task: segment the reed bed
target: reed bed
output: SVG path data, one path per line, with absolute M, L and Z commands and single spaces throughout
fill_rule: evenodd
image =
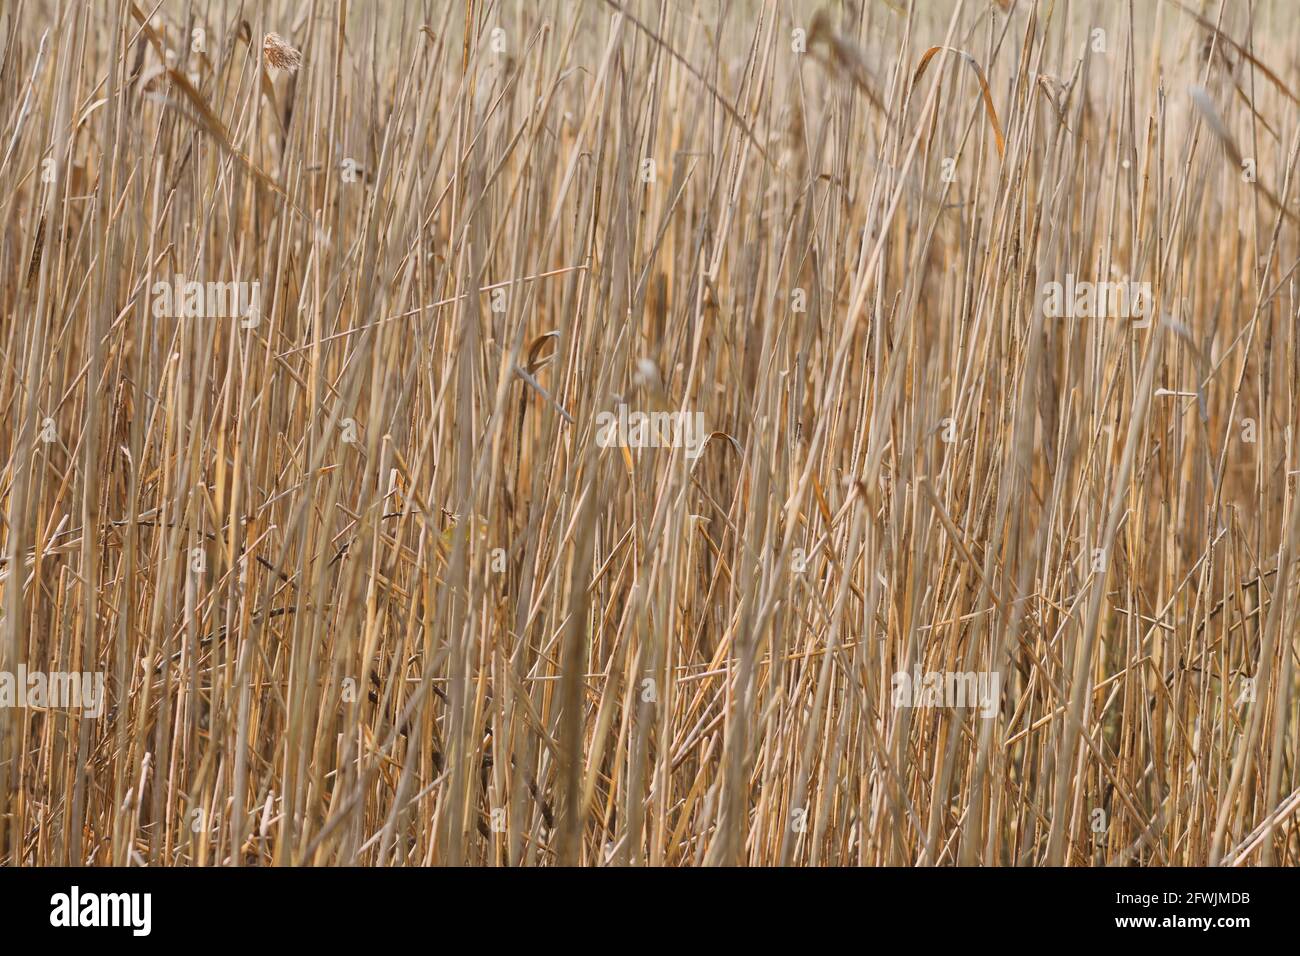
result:
M 1300 858 L 1297 688 L 1300 261 L 1300 23 L 1289 3 L 918 0 L 6 0 L 0 12 L 0 506 L 0 668 L 103 675 L 105 707 L 0 706 L 0 860 L 11 865 L 1292 865 Z M 602 441 L 601 415 L 620 408 L 703 423 L 697 441 Z M 1050 285 L 1140 283 L 1145 295 L 1105 314 L 1051 314 Z M 979 706 L 898 694 L 899 675 L 970 675 L 992 693 Z M 254 290 L 250 308 L 213 305 L 234 289 Z

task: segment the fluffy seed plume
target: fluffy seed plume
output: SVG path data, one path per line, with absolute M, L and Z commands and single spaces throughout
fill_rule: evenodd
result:
M 302 56 L 300 52 L 289 44 L 284 38 L 275 33 L 268 33 L 264 40 L 264 51 L 267 62 L 276 69 L 294 72 L 301 66 Z

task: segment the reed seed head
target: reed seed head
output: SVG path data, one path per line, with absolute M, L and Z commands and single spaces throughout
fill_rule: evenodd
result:
M 302 55 L 281 36 L 273 32 L 267 34 L 264 40 L 264 52 L 267 62 L 276 69 L 290 72 L 294 72 L 302 65 Z

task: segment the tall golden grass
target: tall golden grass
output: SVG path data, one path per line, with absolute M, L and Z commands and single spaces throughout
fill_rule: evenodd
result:
M 0 707 L 0 859 L 11 865 L 828 865 L 1293 865 L 1300 856 L 1297 685 L 1298 411 L 1300 26 L 1291 3 L 813 0 L 6 0 L 0 11 L 0 545 L 0 668 L 104 674 L 106 713 L 50 705 Z M 684 447 L 605 447 L 595 423 L 615 408 L 701 415 L 708 440 L 697 459 Z M 1149 320 L 1049 316 L 1044 288 L 1069 281 L 1147 283 Z M 991 708 L 898 705 L 897 673 L 997 675 Z M 220 317 L 159 308 L 155 285 L 257 283 L 257 308 Z

